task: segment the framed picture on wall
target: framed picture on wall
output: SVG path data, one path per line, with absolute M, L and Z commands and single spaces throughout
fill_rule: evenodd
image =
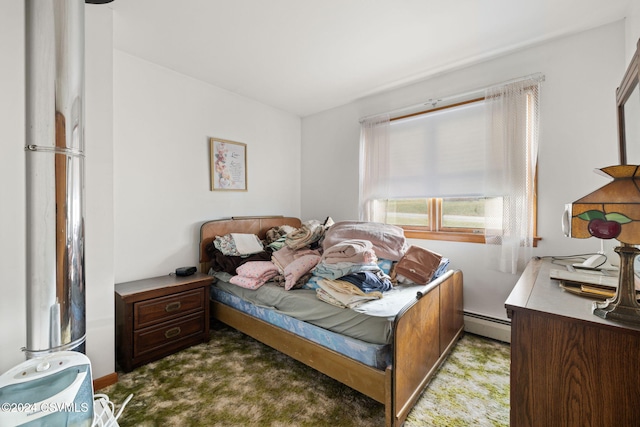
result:
M 210 159 L 211 191 L 247 191 L 247 159 L 246 144 L 217 138 L 210 138 Z

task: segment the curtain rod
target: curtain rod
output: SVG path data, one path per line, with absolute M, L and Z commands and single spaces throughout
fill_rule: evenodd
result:
M 360 118 L 359 122 L 361 123 L 368 119 L 383 115 L 390 115 L 390 116 L 401 113 L 405 111 L 416 109 L 431 104 L 434 108 L 436 104 L 452 100 L 453 99 L 464 98 L 477 96 L 489 89 L 530 79 L 532 80 L 545 81 L 545 76 L 540 72 L 535 73 L 520 77 L 497 83 L 478 89 L 458 94 L 436 99 L 431 98 L 426 101 L 416 104 L 399 108 L 386 112 L 375 114 L 373 114 Z

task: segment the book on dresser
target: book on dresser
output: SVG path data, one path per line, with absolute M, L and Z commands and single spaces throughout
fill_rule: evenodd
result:
M 550 278 L 558 281 L 560 287 L 566 291 L 583 296 L 601 299 L 606 299 L 615 296 L 616 291 L 618 284 L 618 271 L 597 271 L 599 270 L 587 271 L 583 270 L 579 271 L 572 271 L 565 269 L 558 269 L 552 268 L 550 271 Z M 640 289 L 640 284 L 636 276 L 636 290 Z

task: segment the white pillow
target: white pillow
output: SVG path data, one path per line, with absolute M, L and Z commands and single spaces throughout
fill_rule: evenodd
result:
M 223 236 L 217 236 L 214 240 L 214 246 L 226 256 L 246 256 L 264 251 L 261 240 L 254 234 L 231 233 Z
M 258 253 L 264 250 L 262 243 L 259 239 L 255 234 L 251 234 L 231 233 L 234 240 L 235 244 L 237 250 L 240 255 L 246 255 Z

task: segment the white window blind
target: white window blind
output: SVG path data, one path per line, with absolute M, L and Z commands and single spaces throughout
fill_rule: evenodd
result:
M 477 101 L 469 104 L 393 121 L 389 125 L 389 157 L 388 195 L 392 198 L 447 197 L 478 196 L 485 194 L 484 187 L 486 140 L 486 114 L 484 101 Z

